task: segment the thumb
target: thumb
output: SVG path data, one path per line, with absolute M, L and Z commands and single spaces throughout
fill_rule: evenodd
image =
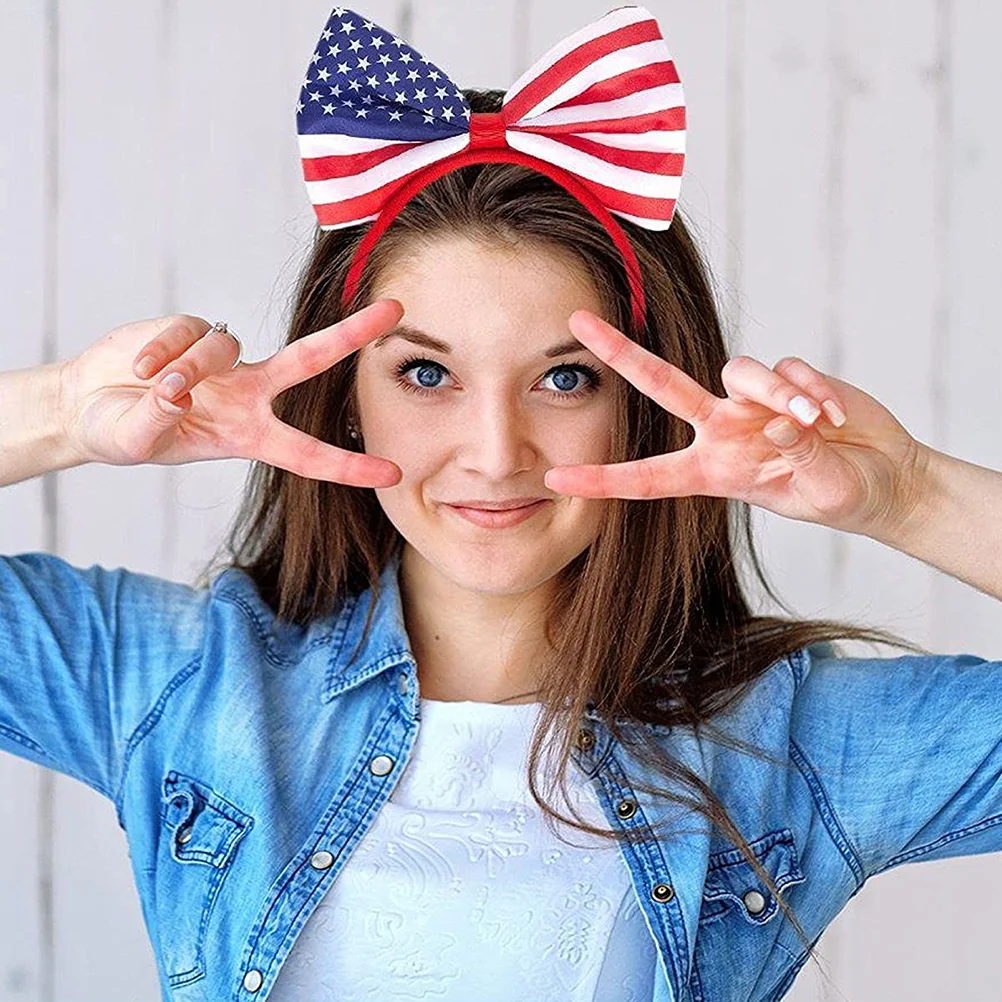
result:
M 139 437 L 145 440 L 144 444 L 152 445 L 167 429 L 174 428 L 191 408 L 193 401 L 190 393 L 184 393 L 173 401 L 169 400 L 155 386 L 150 388 L 139 403 L 137 416 L 139 428 Z
M 873 479 L 861 465 L 853 462 L 813 426 L 806 427 L 782 416 L 764 425 L 763 432 L 792 470 L 791 487 L 812 510 L 809 515 L 799 514 L 793 516 L 851 532 L 867 532 L 861 527 L 866 511 L 884 510 L 884 505 L 873 502 L 874 490 L 869 484 Z
M 813 426 L 805 427 L 782 415 L 764 426 L 763 432 L 793 469 L 810 475 L 801 479 L 801 491 L 810 496 L 815 491 L 819 492 L 817 497 L 811 497 L 812 503 L 823 509 L 826 502 L 824 494 L 826 484 L 835 483 L 845 472 L 845 460 L 831 446 L 820 432 Z
M 807 465 L 817 458 L 820 450 L 818 436 L 813 428 L 805 428 L 785 417 L 780 417 L 764 426 L 763 433 L 777 448 L 784 457 L 794 465 L 799 466 Z

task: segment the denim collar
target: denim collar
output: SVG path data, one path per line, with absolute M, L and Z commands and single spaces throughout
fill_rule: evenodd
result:
M 322 687 L 321 700 L 326 703 L 386 670 L 405 663 L 416 672 L 416 660 L 410 647 L 404 620 L 399 583 L 399 571 L 403 545 L 398 545 L 380 575 L 380 594 L 377 600 L 369 633 L 351 664 L 345 664 L 360 641 L 373 596 L 372 586 L 360 593 L 348 597 L 342 607 L 331 632 L 329 659 Z

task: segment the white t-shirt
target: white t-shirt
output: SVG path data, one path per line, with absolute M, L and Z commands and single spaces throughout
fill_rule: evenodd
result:
M 657 951 L 629 882 L 629 873 L 618 845 L 558 823 L 564 842 L 552 836 L 528 790 L 526 757 L 540 703 L 508 704 L 420 699 L 421 719 L 413 755 L 393 792 L 300 933 L 277 978 L 268 1002 L 342 1002 L 434 999 L 438 1002 L 511 1002 L 516 999 L 569 1002 L 650 1002 Z M 592 825 L 608 827 L 590 783 L 571 761 L 567 780 L 579 813 Z M 567 814 L 558 790 L 550 794 L 540 778 L 540 793 Z

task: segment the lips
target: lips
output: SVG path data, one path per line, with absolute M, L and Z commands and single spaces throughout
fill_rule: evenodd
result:
M 515 498 L 503 501 L 493 501 L 485 499 L 465 499 L 447 503 L 455 507 L 473 508 L 480 510 L 509 510 L 527 506 L 544 499 L 539 496 Z
M 552 503 L 550 499 L 543 498 L 529 504 L 525 504 L 513 509 L 497 510 L 490 510 L 472 507 L 448 504 L 444 506 L 466 520 L 484 528 L 503 528 L 516 525 L 529 519 Z

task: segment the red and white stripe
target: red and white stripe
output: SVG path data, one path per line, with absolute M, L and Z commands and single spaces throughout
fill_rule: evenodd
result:
M 610 210 L 648 229 L 668 229 L 679 194 L 685 156 L 686 112 L 682 87 L 673 60 L 655 18 L 642 6 L 619 7 L 559 42 L 518 78 L 505 94 L 502 110 L 506 123 L 505 140 L 513 148 L 579 176 Z M 306 188 L 323 230 L 337 228 L 375 219 L 384 203 L 410 174 L 468 147 L 469 133 L 444 139 L 420 142 L 369 139 L 333 134 L 299 135 Z
M 643 7 L 620 7 L 569 36 L 548 51 L 507 90 L 503 108 L 508 125 L 505 135 L 509 146 L 568 170 L 583 179 L 612 211 L 648 229 L 668 229 L 679 194 L 685 154 L 686 118 L 683 90 L 672 57 L 655 18 Z
M 424 167 L 466 148 L 470 142 L 468 133 L 442 139 L 420 142 L 405 142 L 330 134 L 299 135 L 299 142 L 306 188 L 322 229 L 336 229 L 376 218 L 382 206 L 407 176 Z

